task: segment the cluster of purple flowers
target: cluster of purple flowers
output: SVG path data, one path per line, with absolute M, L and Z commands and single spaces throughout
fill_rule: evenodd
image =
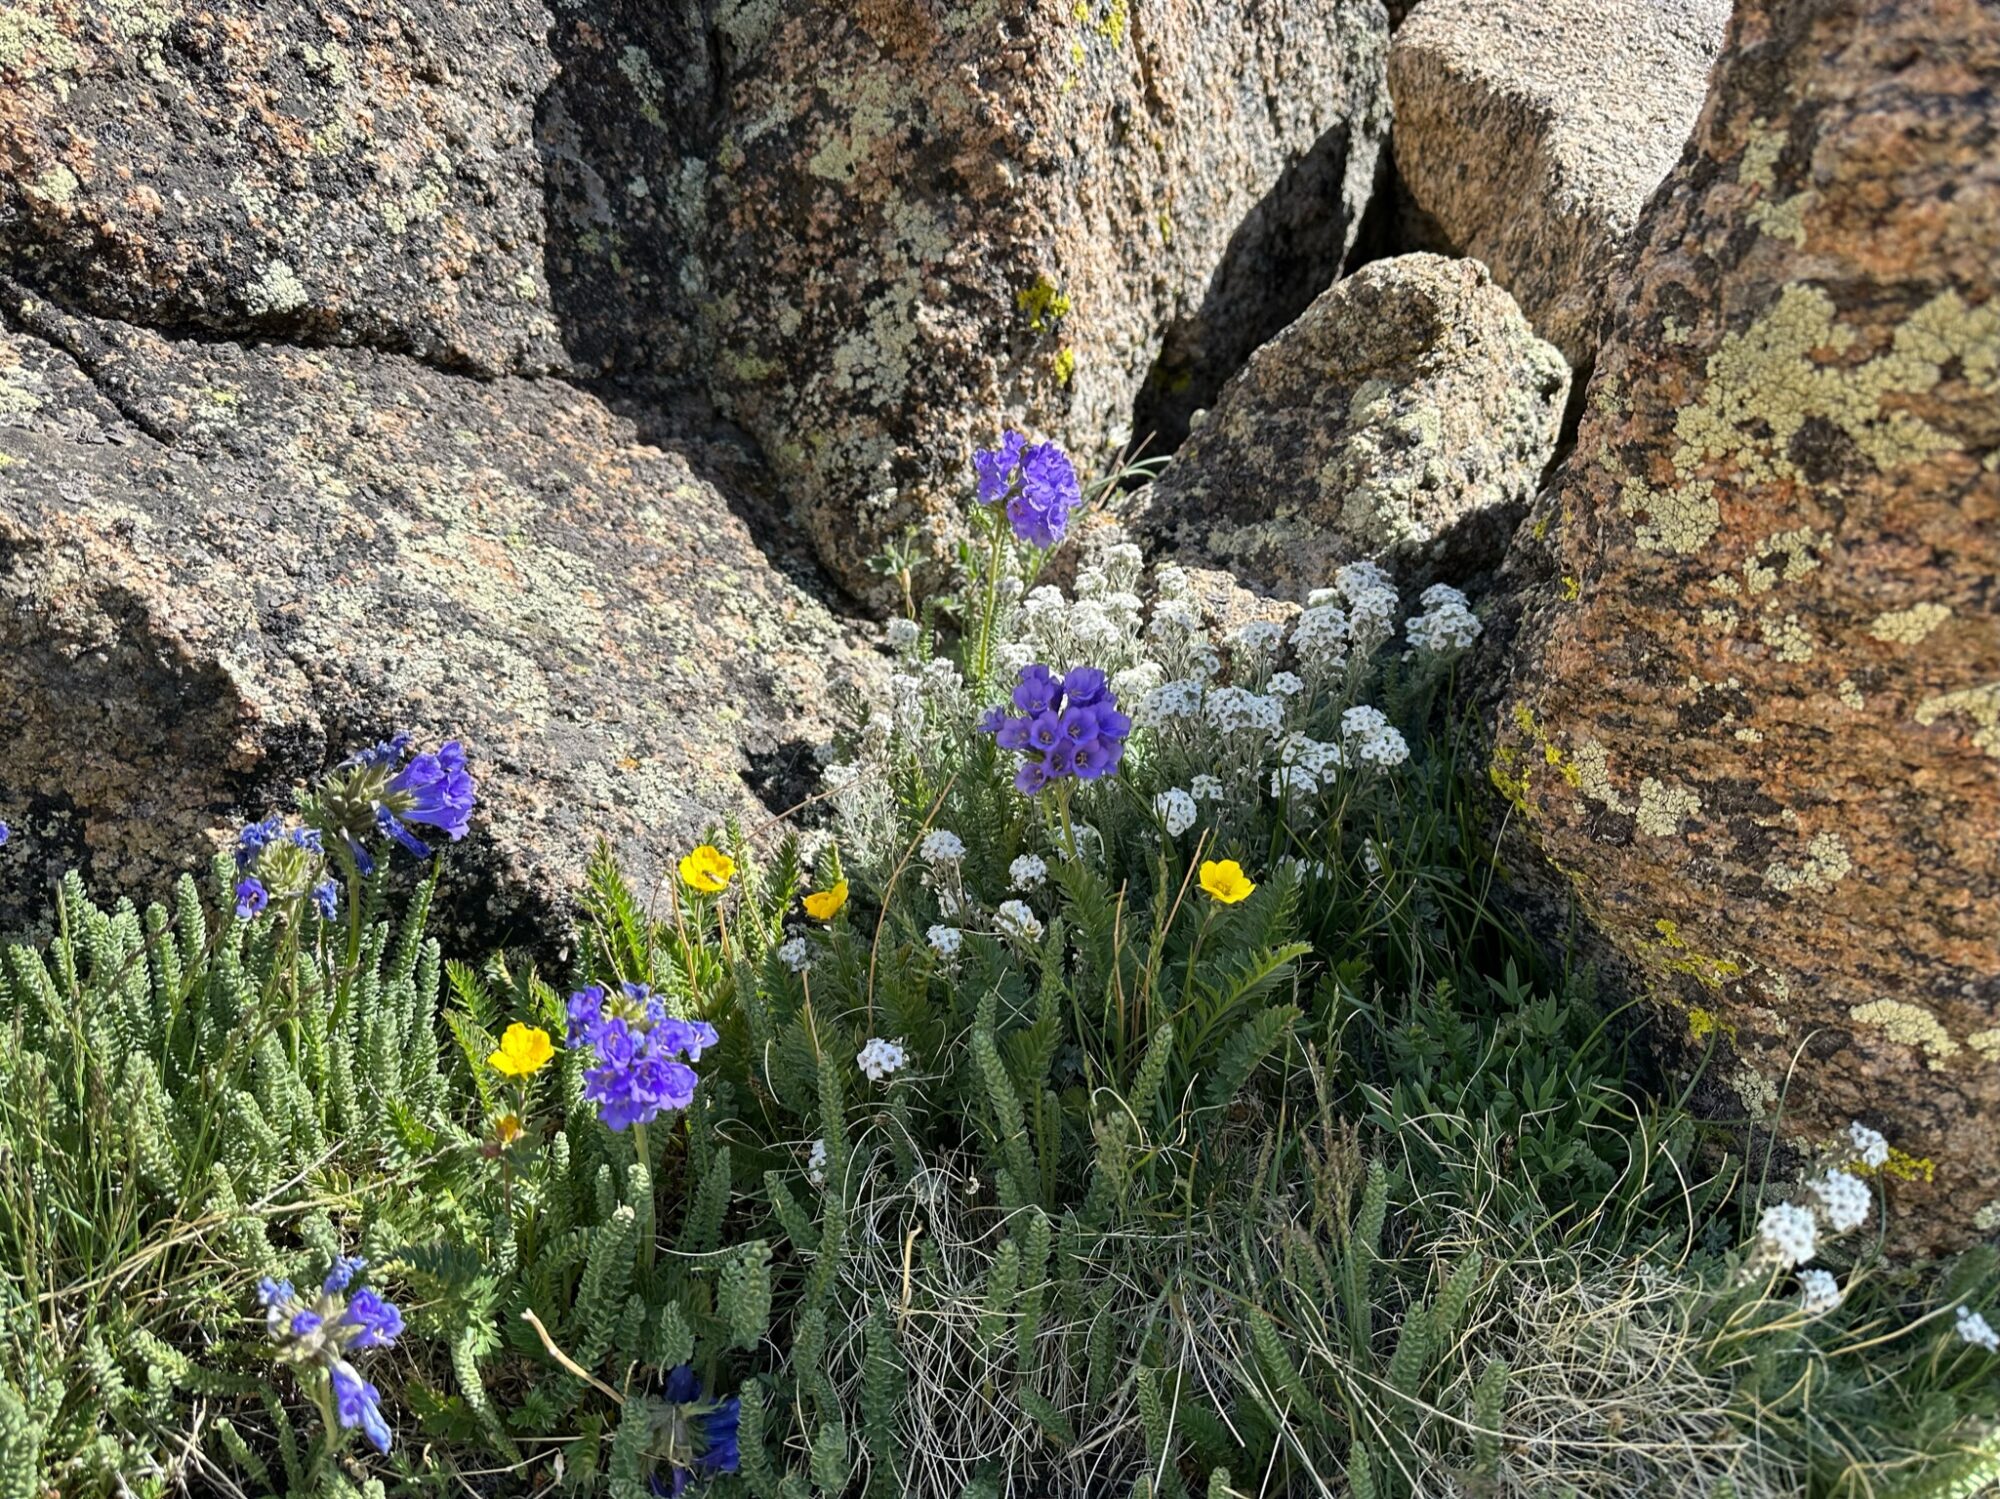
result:
M 234 889 L 237 919 L 251 921 L 264 912 L 274 894 L 282 898 L 308 891 L 324 919 L 331 920 L 338 902 L 338 883 L 330 878 L 317 878 L 324 874 L 324 849 L 321 833 L 313 827 L 288 827 L 283 818 L 274 814 L 244 827 L 238 835 L 235 859 L 241 877 Z
M 1055 781 L 1070 777 L 1088 782 L 1114 771 L 1122 759 L 1132 721 L 1117 708 L 1116 696 L 1100 669 L 1078 666 L 1059 676 L 1043 664 L 1022 668 L 1011 699 L 1018 716 L 997 707 L 987 712 L 977 727 L 996 736 L 999 747 L 1023 752 L 1025 757 L 1015 777 L 1015 788 L 1031 796 Z
M 977 451 L 974 458 L 978 502 L 983 505 L 1003 504 L 1014 535 L 1021 541 L 1042 548 L 1053 547 L 1065 533 L 1071 511 L 1081 503 L 1080 485 L 1073 466 L 1065 451 L 1054 443 L 1030 443 L 1022 433 L 1008 430 L 997 448 Z
M 411 735 L 400 733 L 352 756 L 339 767 L 317 800 L 322 825 L 337 834 L 361 875 L 373 874 L 376 862 L 363 841 L 373 834 L 385 836 L 419 857 L 428 857 L 431 851 L 415 832 L 418 826 L 435 827 L 455 842 L 465 837 L 476 802 L 476 785 L 469 773 L 463 743 L 449 740 L 435 751 L 409 756 Z
M 323 1282 L 321 1293 L 309 1304 L 300 1298 L 290 1280 L 261 1279 L 258 1292 L 271 1338 L 279 1345 L 279 1360 L 299 1366 L 315 1366 L 326 1374 L 336 1420 L 342 1429 L 357 1429 L 384 1455 L 391 1449 L 392 1435 L 380 1404 L 380 1392 L 357 1372 L 348 1358 L 351 1354 L 391 1346 L 405 1328 L 399 1310 L 370 1289 L 347 1290 L 367 1261 L 357 1256 L 337 1259 Z
M 567 1044 L 572 1050 L 587 1046 L 595 1052 L 597 1065 L 585 1072 L 585 1099 L 597 1105 L 605 1126 L 618 1133 L 632 1125 L 649 1123 L 664 1111 L 685 1109 L 692 1101 L 698 1077 L 690 1065 L 718 1041 L 716 1030 L 706 1022 L 683 1020 L 669 1016 L 662 1001 L 644 986 L 626 983 L 619 996 L 608 996 L 604 988 L 594 985 L 569 995 Z
M 740 1404 L 738 1397 L 704 1398 L 699 1379 L 690 1365 L 680 1365 L 667 1374 L 660 1417 L 668 1474 L 664 1482 L 655 1474 L 651 1486 L 655 1493 L 680 1496 L 692 1478 L 738 1472 L 740 1464 L 739 1434 Z

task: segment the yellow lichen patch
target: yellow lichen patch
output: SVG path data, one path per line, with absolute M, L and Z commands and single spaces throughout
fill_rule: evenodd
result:
M 1641 781 L 1636 819 L 1639 830 L 1658 837 L 1675 836 L 1683 819 L 1696 815 L 1700 809 L 1699 797 L 1682 787 L 1670 787 L 1655 778 L 1647 777 Z
M 1967 1037 L 1966 1044 L 1976 1053 L 1989 1062 L 2000 1062 L 2000 1028 L 1993 1028 L 1973 1033 Z
M 1894 1146 L 1890 1146 L 1888 1160 L 1878 1169 L 1882 1175 L 1907 1182 L 1922 1181 L 1929 1184 L 1934 1181 L 1936 1161 L 1928 1157 L 1918 1157 Z
M 1714 956 L 1695 950 L 1682 935 L 1677 922 L 1663 918 L 1654 923 L 1659 940 L 1639 942 L 1640 950 L 1651 966 L 1662 971 L 1691 977 L 1712 993 L 1719 993 L 1726 983 L 1742 977 L 1748 970 L 1740 958 Z M 1724 1022 L 1724 1026 L 1732 1042 L 1736 1039 L 1735 1029 Z
M 1689 1009 L 1687 1015 L 1690 1039 L 1698 1043 L 1706 1041 L 1710 1036 L 1720 1033 L 1734 1045 L 1738 1035 L 1737 1028 L 1731 1023 L 1722 1019 L 1706 1008 L 1697 1006 Z
M 1071 348 L 1064 348 L 1055 355 L 1051 362 L 1051 371 L 1058 384 L 1067 386 L 1074 374 L 1076 359 L 1075 351 Z
M 1918 725 L 1928 727 L 1947 716 L 1962 716 L 1973 724 L 1972 740 L 1975 746 L 1989 756 L 2000 759 L 2000 682 L 1932 697 L 1919 704 L 1913 716 Z
M 1843 705 L 1854 711 L 1862 711 L 1865 707 L 1865 700 L 1858 687 L 1851 678 L 1845 678 L 1836 686 L 1836 693 Z
M 1566 601 L 1576 601 L 1580 596 L 1580 581 L 1573 575 L 1564 575 L 1560 580 L 1561 597 Z
M 1532 815 L 1532 808 L 1527 798 L 1531 771 L 1521 765 L 1520 751 L 1508 746 L 1503 746 L 1496 749 L 1488 770 L 1489 781 L 1516 811 L 1525 817 Z
M 1881 1029 L 1893 1041 L 1920 1049 L 1925 1053 L 1930 1069 L 1940 1070 L 1946 1060 L 1957 1054 L 1960 1048 L 1933 1014 L 1919 1006 L 1899 1001 L 1884 999 L 1852 1007 L 1849 1011 L 1850 1018 L 1857 1023 Z
M 1871 622 L 1868 632 L 1873 638 L 1884 643 L 1911 646 L 1917 645 L 1952 615 L 1951 607 L 1928 602 L 1904 610 L 1884 612 Z
M 1852 864 L 1847 848 L 1838 836 L 1830 832 L 1823 832 L 1814 836 L 1807 845 L 1805 861 L 1796 867 L 1773 861 L 1762 874 L 1765 887 L 1788 893 L 1802 890 L 1829 891 L 1852 871 Z
M 1016 309 L 1028 317 L 1030 328 L 1035 331 L 1043 331 L 1053 326 L 1055 322 L 1069 314 L 1072 309 L 1071 299 L 1045 276 L 1041 276 L 1030 286 L 1016 293 Z
M 1700 617 L 1703 628 L 1712 634 L 1723 635 L 1733 633 L 1740 621 L 1740 616 L 1735 609 L 1726 607 L 1719 609 L 1702 609 Z

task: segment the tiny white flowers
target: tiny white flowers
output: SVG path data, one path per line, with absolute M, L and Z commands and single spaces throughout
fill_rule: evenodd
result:
M 1386 768 L 1404 762 L 1408 757 L 1408 746 L 1400 732 L 1388 723 L 1385 715 L 1372 706 L 1360 705 L 1346 710 L 1342 716 L 1342 735 L 1349 755 L 1362 761 Z
M 777 950 L 777 955 L 781 963 L 793 973 L 802 973 L 806 971 L 810 965 L 807 939 L 803 936 L 796 936 L 781 944 Z
M 1189 790 L 1194 800 L 1218 802 L 1223 799 L 1224 789 L 1221 780 L 1212 774 L 1197 774 L 1192 778 Z
M 1001 904 L 995 911 L 995 921 L 1002 935 L 1026 943 L 1038 942 L 1043 934 L 1043 926 L 1026 903 L 1019 900 L 1009 900 Z
M 939 924 L 930 926 L 927 932 L 927 940 L 932 949 L 941 957 L 955 957 L 961 949 L 963 938 L 962 931 L 956 927 Z
M 1422 653 L 1441 654 L 1469 647 L 1482 632 L 1481 623 L 1471 612 L 1463 593 L 1447 585 L 1437 584 L 1427 588 L 1421 596 L 1424 612 L 1406 621 L 1406 634 L 1412 646 Z
M 1839 1307 L 1842 1296 L 1840 1288 L 1834 1275 L 1824 1269 L 1808 1269 L 1799 1272 L 1797 1278 L 1800 1290 L 1799 1309 L 1805 1316 L 1818 1316 Z
M 807 1167 L 808 1178 L 814 1186 L 825 1186 L 825 1169 L 828 1157 L 827 1141 L 823 1138 L 813 1140 L 808 1156 Z
M 1380 874 L 1382 869 L 1379 844 L 1371 838 L 1364 841 L 1362 851 L 1364 867 L 1371 876 Z
M 927 864 L 934 866 L 954 864 L 963 858 L 965 851 L 965 843 L 955 834 L 945 830 L 934 830 L 924 836 L 920 846 L 920 855 Z
M 1282 697 L 1290 698 L 1298 695 L 1304 691 L 1305 684 L 1302 679 L 1295 674 L 1287 671 L 1280 671 L 1272 674 L 1267 683 L 1269 691 Z
M 907 1055 L 901 1043 L 877 1037 L 866 1042 L 856 1059 L 859 1066 L 871 1081 L 882 1082 L 907 1065 Z
M 1817 1243 L 1817 1226 L 1813 1214 L 1803 1207 L 1788 1203 L 1767 1207 L 1760 1217 L 1758 1230 L 1761 1244 L 1785 1268 L 1806 1264 L 1815 1256 Z
M 1885 1137 L 1879 1132 L 1855 1120 L 1849 1125 L 1848 1136 L 1850 1145 L 1855 1155 L 1862 1164 L 1872 1169 L 1878 1169 L 1889 1160 L 1889 1147 Z
M 1844 1171 L 1830 1170 L 1808 1184 L 1808 1188 L 1818 1200 L 1820 1210 L 1833 1234 L 1845 1233 L 1859 1227 L 1867 1218 L 1872 1196 L 1866 1183 L 1857 1177 Z
M 1025 891 L 1037 888 L 1045 881 L 1047 873 L 1047 863 L 1037 855 L 1023 854 L 1012 861 L 1009 867 L 1010 886 L 1015 889 Z
M 885 633 L 886 642 L 892 648 L 899 650 L 907 649 L 915 645 L 920 635 L 920 629 L 916 621 L 905 618 L 898 618 L 889 621 Z
M 1955 1332 L 1963 1342 L 1981 1348 L 1990 1353 L 2000 1353 L 2000 1336 L 1983 1315 L 1974 1311 L 1968 1306 L 1962 1304 L 1957 1308 Z
M 1186 789 L 1172 788 L 1159 794 L 1154 801 L 1155 811 L 1161 818 L 1170 837 L 1178 837 L 1192 827 L 1197 819 L 1197 808 L 1194 795 Z

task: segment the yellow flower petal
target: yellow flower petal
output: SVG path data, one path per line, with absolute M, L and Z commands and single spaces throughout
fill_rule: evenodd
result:
M 734 859 L 712 845 L 703 844 L 694 849 L 679 861 L 679 875 L 690 888 L 701 893 L 718 893 L 726 888 L 735 871 Z
M 1234 904 L 1246 898 L 1256 887 L 1235 860 L 1205 861 L 1200 867 L 1200 887 L 1220 904 Z
M 831 921 L 844 907 L 847 902 L 849 891 L 848 881 L 841 879 L 827 890 L 806 895 L 803 901 L 804 908 L 809 916 L 822 922 Z
M 526 1077 L 538 1071 L 552 1059 L 554 1050 L 548 1033 L 542 1029 L 517 1022 L 510 1025 L 501 1040 L 500 1047 L 489 1056 L 488 1062 L 495 1070 L 512 1077 Z

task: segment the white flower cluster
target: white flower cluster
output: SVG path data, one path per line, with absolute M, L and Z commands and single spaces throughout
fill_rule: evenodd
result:
M 1155 812 L 1161 817 L 1169 837 L 1178 837 L 1192 827 L 1197 819 L 1198 811 L 1194 796 L 1186 789 L 1172 788 L 1159 794 L 1154 801 Z
M 2000 1353 L 2000 1336 L 1983 1315 L 1962 1304 L 1957 1308 L 1955 1330 L 1957 1335 L 1963 1342 L 1981 1348 L 1989 1353 Z
M 1309 795 L 1332 785 L 1336 772 L 1345 764 L 1345 758 L 1339 746 L 1313 739 L 1303 733 L 1295 732 L 1286 736 L 1279 746 L 1279 768 L 1273 772 L 1270 781 L 1271 796 L 1281 798 L 1288 794 Z
M 1817 1252 L 1817 1223 L 1811 1211 L 1795 1204 L 1785 1203 L 1767 1207 L 1760 1217 L 1758 1229 L 1759 1240 L 1766 1253 L 1784 1268 L 1808 1264 Z
M 1372 706 L 1360 705 L 1345 710 L 1342 716 L 1342 733 L 1347 752 L 1353 759 L 1385 768 L 1405 762 L 1409 753 L 1407 743 L 1399 730 L 1390 725 L 1385 715 Z
M 1037 855 L 1023 854 L 1012 861 L 1009 867 L 1009 880 L 1012 888 L 1024 891 L 1035 889 L 1045 881 L 1047 874 L 1047 863 Z
M 1224 796 L 1224 788 L 1221 779 L 1213 774 L 1201 773 L 1192 777 L 1189 790 L 1196 801 L 1220 802 Z
M 777 955 L 781 963 L 792 972 L 801 973 L 806 972 L 810 965 L 807 939 L 803 936 L 795 936 L 782 943 L 777 950 Z
M 1016 899 L 1003 902 L 995 911 L 996 924 L 1002 936 L 1024 944 L 1038 943 L 1044 933 L 1043 925 L 1025 902 Z
M 877 1037 L 867 1041 L 857 1056 L 857 1063 L 871 1081 L 882 1082 L 907 1065 L 907 1055 L 901 1043 Z
M 1828 1271 L 1821 1269 L 1809 1269 L 1799 1272 L 1797 1278 L 1800 1289 L 1799 1309 L 1805 1316 L 1817 1316 L 1838 1308 L 1842 1298 L 1842 1293 L 1835 1277 Z
M 897 618 L 889 621 L 885 629 L 885 641 L 893 649 L 900 651 L 907 650 L 916 645 L 921 633 L 920 628 L 916 621 L 905 618 Z
M 1350 626 L 1346 612 L 1328 596 L 1331 591 L 1322 590 L 1312 595 L 1317 602 L 1309 603 L 1293 625 L 1291 641 L 1300 662 L 1317 675 L 1324 676 L 1345 665 L 1350 639 Z
M 1829 1170 L 1808 1184 L 1809 1191 L 1817 1198 L 1819 1211 L 1826 1219 L 1828 1228 L 1835 1234 L 1846 1233 L 1860 1227 L 1866 1220 L 1873 1197 L 1866 1183 L 1846 1171 Z
M 1392 579 L 1376 564 L 1364 561 L 1347 564 L 1336 571 L 1334 592 L 1345 601 L 1351 648 L 1365 658 L 1393 634 L 1395 619 L 1400 607 L 1400 598 Z M 1331 602 L 1322 596 L 1320 591 L 1309 597 L 1309 603 Z
M 1114 676 L 1139 662 L 1144 605 L 1136 590 L 1144 561 L 1139 549 L 1114 527 L 1107 527 L 1093 534 L 1074 583 L 1074 601 L 1065 599 L 1060 589 L 1047 585 L 1029 589 L 1004 627 L 1010 637 L 998 657 L 1010 674 L 1037 660 L 1060 672 L 1075 665 L 1093 665 Z
M 1201 714 L 1204 685 L 1196 679 L 1175 679 L 1155 686 L 1139 699 L 1133 714 L 1135 723 L 1145 727 L 1160 728 L 1177 718 L 1193 719 Z
M 959 928 L 936 923 L 927 929 L 927 943 L 940 956 L 948 959 L 956 956 L 962 948 L 963 934 Z
M 1279 697 L 1251 692 L 1241 687 L 1232 685 L 1213 689 L 1208 693 L 1204 711 L 1206 718 L 1225 735 L 1250 731 L 1275 733 L 1283 727 L 1284 703 Z
M 921 841 L 919 852 L 924 862 L 934 868 L 945 865 L 954 865 L 964 858 L 966 848 L 964 841 L 952 832 L 940 829 L 927 833 Z
M 1418 652 L 1439 655 L 1468 648 L 1482 632 L 1481 622 L 1471 612 L 1465 594 L 1445 584 L 1433 584 L 1420 596 L 1424 611 L 1406 621 L 1405 630 L 1410 643 Z
M 808 1179 L 815 1187 L 824 1187 L 826 1178 L 825 1169 L 828 1158 L 828 1147 L 825 1138 L 820 1138 L 813 1141 L 808 1155 L 807 1168 Z
M 1890 1153 L 1887 1140 L 1881 1133 L 1858 1121 L 1852 1121 L 1848 1130 L 1848 1141 L 1855 1158 L 1863 1165 L 1871 1169 L 1878 1169 L 1887 1163 Z

